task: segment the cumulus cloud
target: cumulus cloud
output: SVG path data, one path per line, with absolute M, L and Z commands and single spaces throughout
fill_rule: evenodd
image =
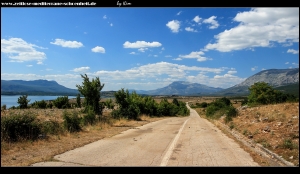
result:
M 226 73 L 228 74 L 234 74 L 238 72 L 234 70 L 233 70 L 231 70 Z
M 299 54 L 299 50 L 289 49 L 288 49 L 287 53 L 298 54 Z
M 206 23 L 211 24 L 209 28 L 210 29 L 214 29 L 218 28 L 219 24 L 218 23 L 215 19 L 218 17 L 215 16 L 211 16 L 210 18 L 203 20 L 203 23 Z
M 179 31 L 180 25 L 180 21 L 176 20 L 171 20 L 173 21 L 169 21 L 166 25 L 173 33 L 178 33 Z
M 186 27 L 185 30 L 191 32 L 196 32 L 198 31 L 190 27 Z
M 41 62 L 46 59 L 46 54 L 43 52 L 37 51 L 36 48 L 42 49 L 46 49 L 30 43 L 28 43 L 20 38 L 11 38 L 7 40 L 5 39 L 1 39 L 1 52 L 5 53 L 11 60 L 11 62 L 19 62 L 32 61 L 36 61 Z
M 32 67 L 34 65 L 25 65 L 28 67 Z
M 203 56 L 202 55 L 206 54 L 202 51 L 197 51 L 195 52 L 191 52 L 190 54 L 186 55 L 179 55 L 180 58 L 184 58 L 197 59 L 197 61 L 201 61 L 199 62 L 203 61 L 212 60 L 209 58 L 207 58 Z
M 176 14 L 179 15 L 183 12 L 181 11 L 180 11 Z
M 110 22 L 110 26 L 113 26 L 112 22 L 111 24 Z
M 204 67 L 190 66 L 174 64 L 166 62 L 158 62 L 160 63 L 149 64 L 123 71 L 103 71 L 105 70 L 98 71 L 93 75 L 98 76 L 104 77 L 108 79 L 122 80 L 126 79 L 130 79 L 151 78 L 156 78 L 160 76 L 161 75 L 166 75 L 169 77 L 174 77 L 181 78 L 185 76 L 188 70 L 189 71 L 217 73 L 224 71 L 224 68 L 210 68 Z
M 83 44 L 81 42 L 73 41 L 67 41 L 63 39 L 55 39 L 55 42 L 49 42 L 52 44 L 64 47 L 71 48 L 78 48 L 83 47 Z
M 289 62 L 284 63 L 287 64 L 289 64 Z
M 107 19 L 107 16 L 105 15 L 104 14 L 103 19 Z
M 79 68 L 75 68 L 72 70 L 70 71 L 79 72 L 84 72 L 89 70 L 91 68 L 89 67 L 81 67 Z
M 137 54 L 134 52 L 130 52 L 132 53 L 128 53 L 131 54 Z
M 138 51 L 143 52 L 144 52 L 149 49 L 147 48 L 139 48 Z
M 253 68 L 252 66 L 251 71 L 255 71 L 258 67 L 256 66 L 254 67 Z
M 101 77 L 101 83 L 105 83 L 105 90 L 117 90 L 123 87 L 127 84 L 131 83 L 131 85 L 127 85 L 128 88 L 131 89 L 138 87 L 142 87 L 141 89 L 146 90 L 150 88 L 155 89 L 166 86 L 171 82 L 177 80 L 181 80 L 194 82 L 203 84 L 214 87 L 222 87 L 224 88 L 232 86 L 243 81 L 244 79 L 234 76 L 229 73 L 221 74 L 227 69 L 226 67 L 214 68 L 194 66 L 189 66 L 177 64 L 166 62 L 160 62 L 156 63 L 143 65 L 138 64 L 136 67 L 125 70 L 112 70 L 114 71 L 101 70 L 91 73 L 86 73 L 90 78 Z M 39 79 L 54 80 L 63 85 L 70 88 L 76 89 L 76 84 L 82 84 L 82 79 L 79 73 L 90 70 L 90 67 L 79 67 L 81 68 L 76 68 L 70 71 L 78 72 L 73 74 L 54 74 L 48 75 L 26 74 L 19 74 L 1 73 L 1 79 L 5 80 L 6 79 L 14 80 L 15 79 L 34 80 Z M 231 68 L 230 71 L 234 71 Z
M 210 43 L 205 46 L 205 51 L 214 49 L 223 52 L 228 52 L 236 50 L 240 50 L 248 48 L 259 47 L 270 47 L 272 42 L 277 42 L 283 45 L 288 43 L 295 42 L 299 42 L 299 8 L 254 8 L 249 11 L 245 12 L 241 12 L 236 15 L 233 20 L 240 23 L 239 25 L 235 27 L 215 35 L 216 43 Z
M 105 49 L 104 48 L 100 46 L 97 46 L 91 49 L 93 51 L 91 52 L 100 53 L 105 53 Z
M 202 18 L 201 19 L 198 15 L 194 17 L 193 21 L 197 23 L 200 23 L 200 21 Z
M 154 47 L 158 47 L 162 46 L 162 44 L 158 42 L 154 41 L 156 42 L 148 42 L 142 41 L 138 41 L 131 43 L 128 41 L 126 41 L 123 45 L 124 48 L 141 48 Z
M 177 60 L 178 61 L 183 59 L 181 58 L 175 58 L 171 60 Z

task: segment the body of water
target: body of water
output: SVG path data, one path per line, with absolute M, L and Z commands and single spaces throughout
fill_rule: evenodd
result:
M 17 103 L 18 99 L 21 95 L 1 95 L 1 105 L 2 107 L 5 103 L 7 109 L 13 106 L 17 107 L 18 106 L 20 105 Z M 30 96 L 28 95 L 27 99 L 30 100 L 29 104 L 30 104 L 36 101 L 47 100 L 54 100 L 58 98 L 59 97 L 63 97 L 61 96 Z M 76 98 L 76 96 L 68 96 L 69 99 Z

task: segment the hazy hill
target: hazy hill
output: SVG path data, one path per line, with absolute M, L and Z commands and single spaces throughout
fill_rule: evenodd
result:
M 253 75 L 241 83 L 229 88 L 220 91 L 214 94 L 217 95 L 225 95 L 223 96 L 230 95 L 246 95 L 250 94 L 248 88 L 252 85 L 257 82 L 265 82 L 267 83 L 274 88 L 279 88 L 279 87 L 293 89 L 294 91 L 297 87 L 298 84 L 298 90 L 299 88 L 299 68 L 296 68 L 292 69 L 274 69 L 264 70 Z M 291 88 L 288 86 L 293 85 L 293 87 Z M 284 92 L 290 92 L 288 91 L 284 90 L 286 91 Z
M 207 86 L 202 84 L 186 82 L 184 81 L 176 81 L 165 87 L 156 89 L 154 90 L 143 91 L 141 90 L 137 90 L 135 91 L 139 94 L 154 95 L 197 95 L 204 95 L 211 94 L 218 91 L 222 90 L 222 88 L 216 88 Z

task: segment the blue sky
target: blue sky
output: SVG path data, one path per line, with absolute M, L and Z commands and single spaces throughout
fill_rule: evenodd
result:
M 265 69 L 299 68 L 299 8 L 143 8 L 24 8 L 1 8 L 1 80 L 35 80 L 39 79 L 54 80 L 60 84 L 69 88 L 76 89 L 76 84 L 82 85 L 81 74 L 87 74 L 90 79 L 98 77 L 105 85 L 102 91 L 125 89 L 148 90 L 164 87 L 175 81 L 186 81 L 198 83 L 213 87 L 228 88 L 242 82 L 247 78 Z

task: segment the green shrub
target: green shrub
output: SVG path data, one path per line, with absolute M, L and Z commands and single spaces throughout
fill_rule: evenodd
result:
M 52 109 L 53 105 L 52 102 L 50 102 L 47 104 L 47 108 L 48 108 Z
M 1 110 L 6 110 L 7 108 L 5 104 L 1 106 Z
M 91 124 L 89 125 L 93 125 L 95 123 L 96 119 L 96 114 L 93 112 L 92 107 L 90 107 L 85 115 L 84 115 L 82 120 L 84 125 Z
M 62 128 L 58 121 L 50 120 L 48 121 L 44 121 L 46 122 L 41 123 L 41 129 L 43 134 L 48 134 L 57 135 L 62 132 L 63 132 Z
M 36 118 L 36 115 L 32 115 L 34 114 L 30 112 L 25 112 L 24 114 L 20 114 L 20 113 L 16 114 L 12 114 L 8 116 L 2 116 L 1 119 L 1 139 L 5 141 L 14 141 L 30 139 L 32 140 L 36 139 L 41 132 L 40 126 Z
M 63 109 L 70 108 L 70 106 L 68 96 L 61 96 L 63 97 L 59 97 L 53 101 L 53 105 L 59 109 Z
M 47 105 L 47 103 L 43 100 L 39 101 L 36 101 L 31 104 L 31 107 L 36 108 L 46 109 Z
M 63 124 L 65 129 L 70 132 L 77 132 L 81 130 L 80 121 L 81 120 L 79 116 L 78 117 L 78 113 L 74 111 L 71 113 L 70 113 L 66 111 L 64 111 L 63 114 L 63 120 L 64 120 Z
M 295 148 L 298 148 L 296 144 L 294 144 L 290 138 L 286 138 L 288 139 L 284 139 L 281 145 L 282 148 L 286 149 L 290 149 L 291 150 Z
M 23 95 L 19 97 L 17 102 L 19 105 L 20 109 L 24 109 L 28 107 L 28 103 L 31 101 L 27 99 L 28 95 Z

